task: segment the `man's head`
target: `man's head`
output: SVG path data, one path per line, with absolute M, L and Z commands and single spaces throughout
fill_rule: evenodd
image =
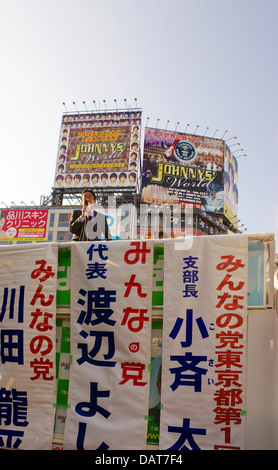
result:
M 82 194 L 81 196 L 82 204 L 85 205 L 87 201 L 87 204 L 94 204 L 96 201 L 96 196 L 94 192 L 91 188 L 87 188 L 82 191 Z

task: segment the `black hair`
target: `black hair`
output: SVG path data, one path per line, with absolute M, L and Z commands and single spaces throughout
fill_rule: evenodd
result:
M 81 195 L 82 197 L 85 192 L 90 192 L 93 196 L 95 200 L 97 199 L 96 196 L 95 192 L 90 188 L 86 188 L 82 191 Z

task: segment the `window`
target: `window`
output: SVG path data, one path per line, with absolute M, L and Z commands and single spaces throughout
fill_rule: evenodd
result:
M 50 217 L 49 227 L 53 227 L 54 225 L 55 215 L 56 214 L 52 213 L 51 212 Z
M 68 213 L 60 213 L 59 216 L 58 226 L 61 227 L 68 227 L 69 223 L 69 217 Z
M 67 241 L 67 232 L 65 231 L 58 231 L 57 234 L 57 241 Z

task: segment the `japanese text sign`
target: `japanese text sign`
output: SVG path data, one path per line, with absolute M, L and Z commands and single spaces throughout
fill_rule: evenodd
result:
M 2 210 L 0 213 L 0 240 L 9 240 L 32 241 L 44 241 L 46 234 L 48 211 L 47 209 L 16 210 Z
M 55 361 L 56 353 L 55 339 L 57 266 L 57 246 L 50 244 L 34 244 L 18 246 L 0 247 L 0 360 L 1 364 L 0 385 L 0 447 L 15 449 L 42 450 L 47 450 L 52 448 L 54 417 L 54 410 L 53 405 L 56 401 Z
M 85 242 L 72 244 L 71 251 L 71 344 L 72 364 L 70 374 L 69 401 L 70 407 L 67 414 L 64 445 L 64 449 L 141 449 L 145 446 L 147 426 L 146 416 L 148 412 L 152 293 L 153 257 L 153 241 L 114 241 L 112 242 Z
M 164 301 L 163 345 L 162 358 L 162 402 L 160 434 L 160 449 L 229 449 L 244 449 L 246 367 L 246 349 L 248 262 L 248 236 L 228 236 L 195 237 L 192 247 L 187 250 L 175 250 L 175 240 L 165 241 Z

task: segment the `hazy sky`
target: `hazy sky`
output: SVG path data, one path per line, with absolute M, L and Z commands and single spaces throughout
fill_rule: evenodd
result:
M 68 111 L 75 111 L 73 100 L 79 110 L 84 110 L 83 100 L 88 110 L 94 109 L 93 100 L 102 108 L 104 99 L 108 108 L 114 107 L 115 98 L 119 107 L 135 105 L 134 97 L 139 107 L 143 108 L 143 123 L 155 127 L 158 119 L 162 129 L 169 119 L 168 129 L 174 129 L 179 121 L 178 131 L 183 131 L 189 122 L 188 132 L 193 132 L 199 124 L 198 133 L 210 136 L 218 129 L 216 136 L 221 138 L 227 129 L 226 139 L 236 136 L 229 144 L 241 143 L 230 150 L 239 150 L 235 155 L 248 154 L 239 159 L 239 217 L 248 229 L 247 233 L 262 232 L 274 232 L 277 241 L 278 229 L 278 202 L 276 196 L 278 169 L 278 66 L 277 57 L 278 35 L 277 28 L 278 0 L 46 0 L 0 0 L 0 44 L 1 50 L 0 107 L 0 147 L 1 169 L 0 203 L 40 203 L 40 195 L 50 196 L 54 181 L 60 125 L 65 101 Z

